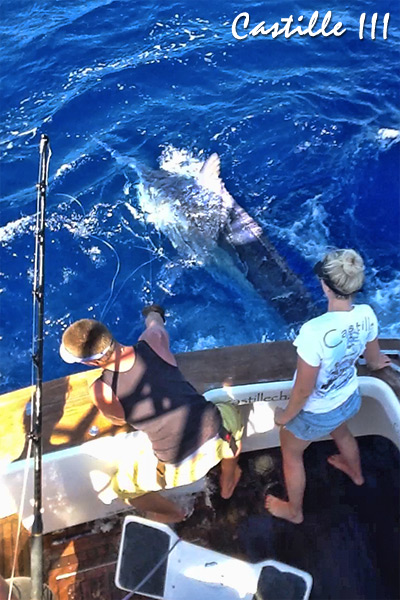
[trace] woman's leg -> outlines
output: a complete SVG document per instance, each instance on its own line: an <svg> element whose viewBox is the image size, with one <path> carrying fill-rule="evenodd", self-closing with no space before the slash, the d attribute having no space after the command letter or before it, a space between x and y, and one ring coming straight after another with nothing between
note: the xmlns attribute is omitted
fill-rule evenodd
<svg viewBox="0 0 400 600"><path fill-rule="evenodd" d="M330 434L334 440L339 450L339 454L333 455L328 458L328 462L334 467L342 471L349 476L356 485L362 485L364 481L361 468L360 455L357 441L356 440L349 430L345 422Z"/></svg>
<svg viewBox="0 0 400 600"><path fill-rule="evenodd" d="M288 498L288 502L271 495L266 495L265 506L274 516L282 518L297 524L303 522L303 499L306 481L303 459L304 450L310 445L310 441L298 439L288 430L281 428L280 435L284 477Z"/></svg>
<svg viewBox="0 0 400 600"><path fill-rule="evenodd" d="M152 520L163 523L173 523L183 521L186 515L183 509L173 502L156 492L150 492L140 496L129 500L129 504L135 508L145 513L145 517Z"/></svg>

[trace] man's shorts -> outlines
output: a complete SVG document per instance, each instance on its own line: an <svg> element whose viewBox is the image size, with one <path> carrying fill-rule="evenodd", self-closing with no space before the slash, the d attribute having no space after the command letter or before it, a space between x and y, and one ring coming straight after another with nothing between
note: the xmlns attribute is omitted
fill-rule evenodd
<svg viewBox="0 0 400 600"><path fill-rule="evenodd" d="M129 500L151 491L159 491L163 489L169 489L190 484L204 477L208 471L223 459L234 457L231 443L216 436L206 442L198 449L179 463L175 464L160 463L153 452L152 447L147 435L142 432L137 432L132 441L132 435L130 438L131 448L127 447L124 452L118 465L118 470L113 477L111 483L114 492L120 499ZM238 409L228 402L215 403L220 412L224 428L231 433L237 445L240 441L243 433L243 427Z"/></svg>
<svg viewBox="0 0 400 600"><path fill-rule="evenodd" d="M359 411L361 404L361 397L358 388L344 403L332 410L326 413L314 413L302 410L290 421L286 424L285 428L298 438L304 440L314 440L328 435L342 424L354 416Z"/></svg>

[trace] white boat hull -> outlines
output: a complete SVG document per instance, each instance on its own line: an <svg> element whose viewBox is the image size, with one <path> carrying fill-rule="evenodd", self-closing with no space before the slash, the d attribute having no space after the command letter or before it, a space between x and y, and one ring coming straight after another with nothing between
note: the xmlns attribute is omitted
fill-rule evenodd
<svg viewBox="0 0 400 600"><path fill-rule="evenodd" d="M121 511L128 510L127 506L112 493L108 485L119 458L128 446L130 451L134 451L135 443L139 444L142 433L132 432L92 440L77 447L48 454L43 457L43 510L44 532L50 532L96 519L108 517ZM274 425L273 416L276 406L284 407L289 397L291 382L274 382L224 388L207 392L205 397L212 401L230 401L239 405L245 425L243 444L244 452L279 446L279 428ZM363 400L361 410L348 424L355 436L375 434L388 438L400 449L400 404L392 389L382 381L371 377L359 377L359 383ZM3 467L0 477L0 518L19 512L20 499L22 494L26 461L17 461ZM31 460L27 477L27 492L22 511L24 526L29 528L32 522L33 466ZM204 485L204 479L191 485L162 493L174 496L187 496L202 489Z"/></svg>

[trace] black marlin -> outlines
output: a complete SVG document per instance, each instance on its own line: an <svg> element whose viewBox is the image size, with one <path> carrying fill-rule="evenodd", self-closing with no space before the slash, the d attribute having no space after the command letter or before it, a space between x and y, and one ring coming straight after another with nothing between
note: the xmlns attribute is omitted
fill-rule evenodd
<svg viewBox="0 0 400 600"><path fill-rule="evenodd" d="M135 169L139 177L138 196L140 208L146 215L147 220L166 236L182 258L196 265L204 267L214 275L222 274L252 294L256 293L269 303L288 323L297 323L316 315L316 310L309 293L298 276L292 271L263 232L260 226L233 198L227 190L220 176L220 160L218 154L212 154L202 165L195 174L184 174L160 168L156 170L125 158L103 144L118 162Z"/></svg>

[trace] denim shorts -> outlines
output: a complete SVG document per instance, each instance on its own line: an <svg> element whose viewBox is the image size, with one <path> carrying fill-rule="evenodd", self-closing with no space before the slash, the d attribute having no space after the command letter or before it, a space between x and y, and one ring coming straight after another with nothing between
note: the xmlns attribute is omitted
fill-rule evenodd
<svg viewBox="0 0 400 600"><path fill-rule="evenodd" d="M302 410L290 421L286 424L285 428L298 438L304 440L314 440L329 434L342 424L354 416L359 411L361 404L361 396L358 388L346 401L336 408L326 413L314 413Z"/></svg>

